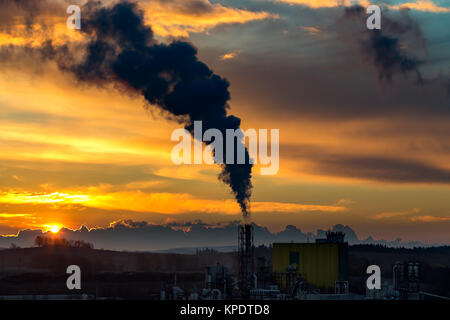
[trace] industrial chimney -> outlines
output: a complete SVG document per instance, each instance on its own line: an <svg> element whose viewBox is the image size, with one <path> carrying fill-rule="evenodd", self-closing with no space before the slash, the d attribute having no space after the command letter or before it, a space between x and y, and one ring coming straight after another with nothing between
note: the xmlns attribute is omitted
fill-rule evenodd
<svg viewBox="0 0 450 320"><path fill-rule="evenodd" d="M239 226L239 273L240 287L241 295L243 299L248 299L250 296L250 290L252 289L254 269L254 260L253 227L251 224L244 224Z"/></svg>

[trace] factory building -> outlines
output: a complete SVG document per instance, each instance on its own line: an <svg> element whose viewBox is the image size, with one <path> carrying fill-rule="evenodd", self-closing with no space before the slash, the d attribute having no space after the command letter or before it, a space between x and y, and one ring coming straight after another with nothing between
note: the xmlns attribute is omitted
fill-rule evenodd
<svg viewBox="0 0 450 320"><path fill-rule="evenodd" d="M315 243L273 243L273 249L272 266L274 275L281 289L290 292L301 290L319 290L324 293L344 293L348 292L348 244L344 242L344 234L337 232L332 232L328 231L326 239L317 239Z"/></svg>

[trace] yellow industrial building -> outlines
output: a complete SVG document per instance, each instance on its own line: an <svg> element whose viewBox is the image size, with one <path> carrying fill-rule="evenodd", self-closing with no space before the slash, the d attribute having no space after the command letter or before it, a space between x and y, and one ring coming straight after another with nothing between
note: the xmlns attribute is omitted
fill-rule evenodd
<svg viewBox="0 0 450 320"><path fill-rule="evenodd" d="M277 277L281 290L293 285L289 283L294 275L296 279L305 279L308 284L314 287L328 291L334 290L336 281L348 281L348 244L343 242L333 242L323 239L323 241L319 241L315 243L273 243L273 250L272 265L274 275Z"/></svg>

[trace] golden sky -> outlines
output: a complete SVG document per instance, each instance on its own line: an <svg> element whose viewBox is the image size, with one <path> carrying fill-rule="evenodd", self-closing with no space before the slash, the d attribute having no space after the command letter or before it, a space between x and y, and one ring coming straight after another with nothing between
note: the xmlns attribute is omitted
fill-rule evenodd
<svg viewBox="0 0 450 320"><path fill-rule="evenodd" d="M231 84L231 112L241 118L243 128L280 128L280 170L276 176L260 176L258 165L253 171L252 215L255 222L277 232L290 223L306 231L330 227L338 223L349 225L362 237L414 240L426 242L449 242L450 212L450 155L448 113L431 112L427 115L390 112L390 108L426 110L430 98L436 105L448 103L439 86L425 87L419 91L411 84L401 80L392 85L378 85L375 73L367 68L348 70L359 58L342 54L340 46L329 60L324 60L336 38L331 33L323 37L316 35L329 32L326 20L304 25L285 13L310 8L336 7L335 1L279 0L260 7L254 0L237 7L231 2L212 3L207 0L183 1L141 1L147 16L146 22L162 42L178 37L189 38L199 49L199 55L218 73L228 78ZM112 86L96 87L77 83L73 76L62 72L52 63L38 63L25 57L21 60L1 62L0 76L0 234L14 234L25 228L50 230L55 225L76 228L85 225L90 228L106 226L119 219L156 222L200 220L214 222L240 219L239 208L226 185L221 184L216 177L221 169L214 165L173 165L170 158L174 142L170 141L172 130L182 127L136 95L130 95ZM0 45L20 45L39 46L48 34L36 27L30 34L18 16L7 23L14 29L0 28ZM79 41L83 36L65 28L65 17L44 12L39 18L53 28L52 35L55 42ZM437 14L437 19L448 20L448 9L430 1L411 1L404 5L422 14ZM369 105L368 91L380 106L381 113L358 114L358 107ZM405 97L405 92L414 92L418 97ZM343 74L347 77L343 82L337 76Z"/></svg>

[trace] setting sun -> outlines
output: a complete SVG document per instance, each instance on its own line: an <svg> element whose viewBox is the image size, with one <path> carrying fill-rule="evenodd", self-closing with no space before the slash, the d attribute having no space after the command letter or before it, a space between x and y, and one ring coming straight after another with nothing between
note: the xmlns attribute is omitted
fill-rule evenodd
<svg viewBox="0 0 450 320"><path fill-rule="evenodd" d="M58 233L60 231L61 227L62 226L56 225L45 225L46 228L47 226L47 231L49 231L53 233Z"/></svg>

